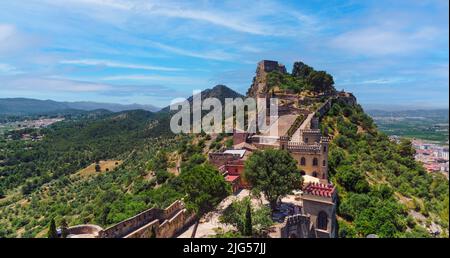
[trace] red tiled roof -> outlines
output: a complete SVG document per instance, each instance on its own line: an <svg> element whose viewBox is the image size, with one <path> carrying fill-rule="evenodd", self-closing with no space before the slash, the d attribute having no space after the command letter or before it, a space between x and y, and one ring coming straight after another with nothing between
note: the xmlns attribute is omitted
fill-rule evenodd
<svg viewBox="0 0 450 258"><path fill-rule="evenodd" d="M325 184L317 183L311 182L313 183L309 183L304 189L304 192L308 194L325 197L332 197L332 196L335 191L335 187L331 184Z"/></svg>
<svg viewBox="0 0 450 258"><path fill-rule="evenodd" d="M233 175L227 175L225 178L226 181L229 182L234 182L237 178L238 180L239 176Z"/></svg>

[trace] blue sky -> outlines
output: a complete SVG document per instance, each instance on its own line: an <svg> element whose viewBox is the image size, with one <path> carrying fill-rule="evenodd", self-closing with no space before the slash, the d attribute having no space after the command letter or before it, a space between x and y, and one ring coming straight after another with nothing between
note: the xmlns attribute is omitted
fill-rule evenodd
<svg viewBox="0 0 450 258"><path fill-rule="evenodd" d="M353 92L365 107L382 106L449 107L449 9L447 0L367 1L236 1L228 1L76 0L0 1L0 97L27 97L68 101L84 100L106 102L152 104L158 106L167 105L173 98L190 96L193 89L206 89L218 84L224 84L244 94L251 83L258 60L265 59L279 60L290 70L294 61L301 60L319 70L326 70L334 76L337 88Z"/></svg>

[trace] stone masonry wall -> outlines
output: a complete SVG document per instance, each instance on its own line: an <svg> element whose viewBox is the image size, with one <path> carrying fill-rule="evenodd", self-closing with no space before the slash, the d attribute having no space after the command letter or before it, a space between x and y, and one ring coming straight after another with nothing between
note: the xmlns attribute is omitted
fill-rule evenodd
<svg viewBox="0 0 450 258"><path fill-rule="evenodd" d="M155 230L157 233L157 237L171 237L181 229L182 229L185 224L189 222L190 215L185 208L183 202L179 200L177 200L168 207L164 209L152 208L145 211L135 216L114 225L100 232L98 237L105 238L132 238L151 237ZM156 226L156 230L152 229Z"/></svg>

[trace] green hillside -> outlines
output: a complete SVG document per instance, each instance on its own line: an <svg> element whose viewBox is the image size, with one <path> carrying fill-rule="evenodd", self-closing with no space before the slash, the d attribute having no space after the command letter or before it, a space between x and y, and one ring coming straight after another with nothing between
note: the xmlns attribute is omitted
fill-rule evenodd
<svg viewBox="0 0 450 258"><path fill-rule="evenodd" d="M170 130L170 114L165 112L153 113L141 110L114 113L98 114L98 116L78 117L54 124L48 128L38 131L44 137L42 141L33 142L29 141L0 139L0 149L5 150L0 157L0 237L44 237L51 218L55 218L58 224L64 217L70 225L93 223L103 226L107 226L118 222L153 206L166 207L175 200L182 197L181 181L173 174L176 169L176 162L181 162L181 169L205 162L203 151L206 142L211 140L207 135L197 136L180 135L174 136ZM102 171L90 176L83 176L82 171L96 162L106 160L117 160L117 166L111 171ZM220 98L231 97L238 94L227 88L220 87L206 92ZM225 140L223 135L213 141L218 144ZM196 144L191 143L195 138Z"/></svg>
<svg viewBox="0 0 450 258"><path fill-rule="evenodd" d="M448 229L449 197L449 189L448 180L439 174L429 174L414 159L414 150L409 141L403 141L399 144L392 143L385 134L378 131L371 118L364 112L360 106L348 106L344 103L335 103L328 114L321 121L322 130L329 132L333 139L330 147L329 162L330 173L332 180L338 187L340 201L338 207L340 237L362 237L371 234L376 234L381 237L430 237L425 228L435 223L444 229Z"/></svg>

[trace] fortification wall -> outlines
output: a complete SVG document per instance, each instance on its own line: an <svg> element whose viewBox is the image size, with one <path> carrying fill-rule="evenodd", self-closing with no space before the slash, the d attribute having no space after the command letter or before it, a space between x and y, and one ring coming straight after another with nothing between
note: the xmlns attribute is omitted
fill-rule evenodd
<svg viewBox="0 0 450 258"><path fill-rule="evenodd" d="M68 234L71 235L71 234L76 235L89 234L94 236L98 236L99 232L100 232L103 230L100 226L89 224L85 224L87 225L81 225L70 227L66 230L68 230Z"/></svg>
<svg viewBox="0 0 450 258"><path fill-rule="evenodd" d="M132 232L123 238L150 238L157 237L157 234L159 226L159 221L160 220L156 219L155 220L144 226ZM156 236L153 235L156 233Z"/></svg>
<svg viewBox="0 0 450 258"><path fill-rule="evenodd" d="M284 222L280 230L280 238L315 238L314 232L312 229L311 221L309 215L301 214L297 214L290 216L286 217Z"/></svg>
<svg viewBox="0 0 450 258"><path fill-rule="evenodd" d="M178 233L184 228L192 222L194 217L194 214L189 213L186 209L183 209L169 219L164 221L160 226L158 232L158 237L161 238L168 238L172 237Z"/></svg>
<svg viewBox="0 0 450 258"><path fill-rule="evenodd" d="M357 102L356 99L352 93L344 92L339 92L334 96L330 98L326 99L328 100L318 108L315 115L320 119L321 118L330 110L333 104L337 101L342 101L348 105L352 105L350 106L356 105Z"/></svg>
<svg viewBox="0 0 450 258"><path fill-rule="evenodd" d="M151 208L135 216L123 221L116 224L100 232L99 236L103 238L119 238L123 237L147 224L156 219L161 217L163 212L161 209Z"/></svg>
<svg viewBox="0 0 450 258"><path fill-rule="evenodd" d="M149 238L153 237L166 238L172 237L192 221L193 215L186 210L183 201L177 200L165 209L152 208L99 232L99 236L103 238Z"/></svg>

